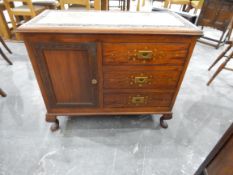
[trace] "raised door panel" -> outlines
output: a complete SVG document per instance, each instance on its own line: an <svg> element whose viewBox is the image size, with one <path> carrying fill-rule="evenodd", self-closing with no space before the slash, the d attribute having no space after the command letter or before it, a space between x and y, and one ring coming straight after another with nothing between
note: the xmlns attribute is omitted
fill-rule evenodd
<svg viewBox="0 0 233 175"><path fill-rule="evenodd" d="M36 57L38 65L40 68L40 72L45 90L49 100L50 107L93 107L98 106L98 86L97 81L98 81L96 53L97 53L96 47L96 43L80 43L76 44L62 43L37 43L34 48L35 48Z"/></svg>

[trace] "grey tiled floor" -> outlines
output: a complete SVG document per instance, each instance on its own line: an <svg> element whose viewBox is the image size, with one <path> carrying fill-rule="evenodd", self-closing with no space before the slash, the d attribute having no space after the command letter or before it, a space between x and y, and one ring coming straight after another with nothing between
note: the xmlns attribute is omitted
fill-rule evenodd
<svg viewBox="0 0 233 175"><path fill-rule="evenodd" d="M49 129L50 124L46 123L44 118L45 108L34 74L23 44L19 43L8 42L9 47L14 51L14 55L8 55L15 64L9 67L0 57L0 85L9 95L5 98L0 98L0 175L189 175L193 174L225 131L233 121L233 77L231 73L226 71L222 72L209 88L205 84L214 71L208 73L207 69L210 64L223 49L216 50L211 47L198 43L196 47L175 105L174 108L174 118L168 122L170 127L166 130L159 127L159 116L114 116L82 117L72 118L60 117L61 130L55 133L51 133Z"/></svg>

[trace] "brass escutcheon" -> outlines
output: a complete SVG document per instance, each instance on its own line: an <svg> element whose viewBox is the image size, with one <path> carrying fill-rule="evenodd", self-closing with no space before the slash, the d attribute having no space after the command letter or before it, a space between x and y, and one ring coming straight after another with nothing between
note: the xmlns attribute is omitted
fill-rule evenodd
<svg viewBox="0 0 233 175"><path fill-rule="evenodd" d="M149 77L145 76L139 76L134 78L135 84L144 84L148 83L149 79Z"/></svg>
<svg viewBox="0 0 233 175"><path fill-rule="evenodd" d="M145 60L149 60L153 58L153 52L151 51L140 50L139 52L138 50L137 57L138 59Z"/></svg>
<svg viewBox="0 0 233 175"><path fill-rule="evenodd" d="M145 97L141 97L135 96L137 97L132 97L131 102L134 104L144 104L145 102Z"/></svg>

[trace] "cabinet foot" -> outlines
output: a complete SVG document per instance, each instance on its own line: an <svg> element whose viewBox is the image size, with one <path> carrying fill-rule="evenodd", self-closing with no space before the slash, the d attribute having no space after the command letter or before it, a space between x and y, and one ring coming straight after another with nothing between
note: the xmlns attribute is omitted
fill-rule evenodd
<svg viewBox="0 0 233 175"><path fill-rule="evenodd" d="M50 130L53 132L57 131L59 128L59 120L57 118L52 125L51 124Z"/></svg>
<svg viewBox="0 0 233 175"><path fill-rule="evenodd" d="M168 125L166 121L163 120L168 120L172 118L172 114L165 114L161 116L160 119L160 126L163 128L168 128Z"/></svg>
<svg viewBox="0 0 233 175"><path fill-rule="evenodd" d="M59 128L59 120L58 120L56 115L48 114L46 114L46 121L49 122L53 122L53 123L50 128L51 131L53 132L58 130Z"/></svg>

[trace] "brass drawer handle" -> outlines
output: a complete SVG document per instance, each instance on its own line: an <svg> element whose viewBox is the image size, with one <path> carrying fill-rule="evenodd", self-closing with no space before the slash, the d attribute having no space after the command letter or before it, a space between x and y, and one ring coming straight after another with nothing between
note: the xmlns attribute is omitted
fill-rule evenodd
<svg viewBox="0 0 233 175"><path fill-rule="evenodd" d="M153 52L151 51L146 51L140 50L142 51L138 51L137 56L138 59L143 60L151 60L153 57Z"/></svg>
<svg viewBox="0 0 233 175"><path fill-rule="evenodd" d="M134 78L135 82L135 84L144 84L148 83L149 79L149 77L145 76L139 76Z"/></svg>
<svg viewBox="0 0 233 175"><path fill-rule="evenodd" d="M134 104L144 104L145 102L145 97L140 97L136 96L138 97L132 97L131 102Z"/></svg>

